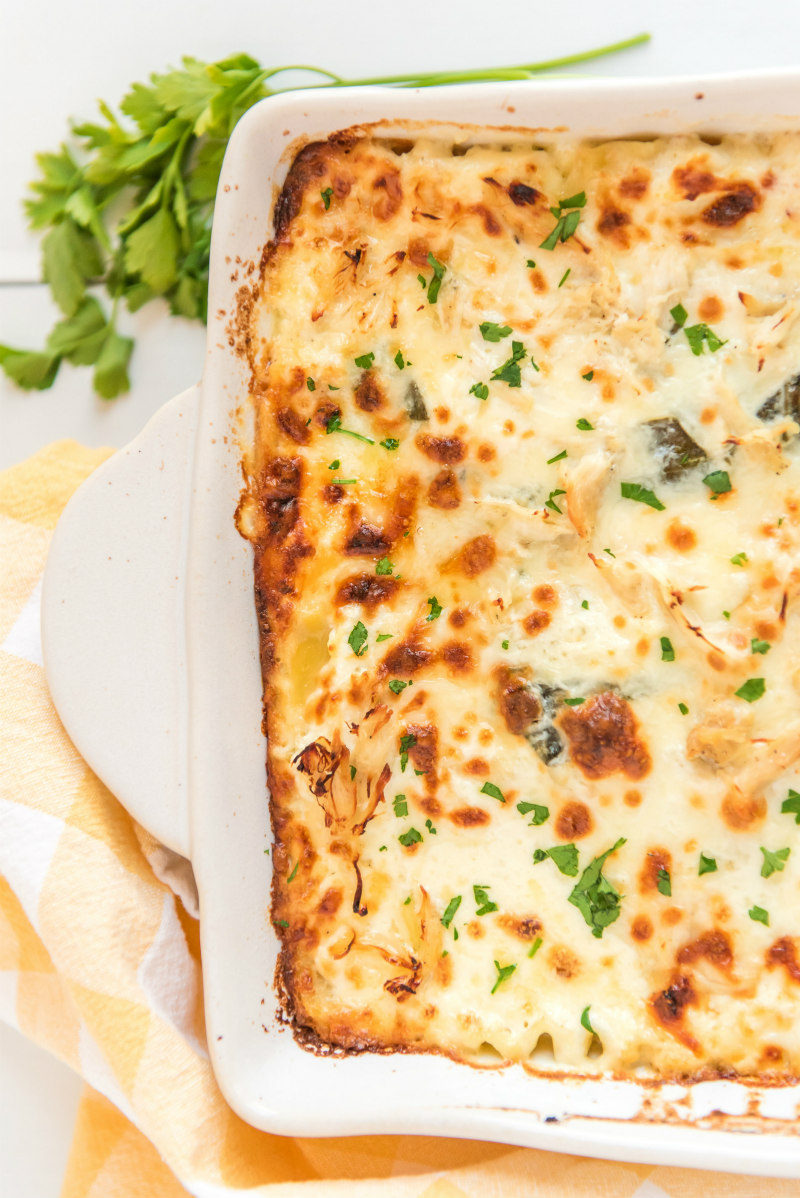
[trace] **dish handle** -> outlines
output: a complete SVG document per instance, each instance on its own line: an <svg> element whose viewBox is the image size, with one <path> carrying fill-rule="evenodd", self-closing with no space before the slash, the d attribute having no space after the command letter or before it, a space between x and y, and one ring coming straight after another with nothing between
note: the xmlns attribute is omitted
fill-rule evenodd
<svg viewBox="0 0 800 1198"><path fill-rule="evenodd" d="M162 406L135 440L99 467L71 498L55 530L45 570L42 599L42 637L46 675L55 707L72 741L90 766L138 822L172 850L190 856L186 756L187 678L184 609L187 538L200 389L198 384Z"/></svg>

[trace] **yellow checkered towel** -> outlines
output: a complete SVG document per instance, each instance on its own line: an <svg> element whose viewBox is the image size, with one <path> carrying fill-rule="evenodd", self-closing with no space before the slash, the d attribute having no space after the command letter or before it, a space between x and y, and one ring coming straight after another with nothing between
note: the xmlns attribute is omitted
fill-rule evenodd
<svg viewBox="0 0 800 1198"><path fill-rule="evenodd" d="M798 1183L613 1163L497 1145L426 1137L359 1137L329 1140L284 1138L254 1131L229 1110L215 1083L205 1046L199 947L191 868L140 829L82 760L64 732L50 700L43 671L39 633L39 588L51 533L70 494L108 454L61 441L0 477L0 1016L68 1063L87 1083L61 1198L171 1198L188 1193L203 1198L240 1194L287 1198L561 1198L787 1198L798 1194Z"/></svg>

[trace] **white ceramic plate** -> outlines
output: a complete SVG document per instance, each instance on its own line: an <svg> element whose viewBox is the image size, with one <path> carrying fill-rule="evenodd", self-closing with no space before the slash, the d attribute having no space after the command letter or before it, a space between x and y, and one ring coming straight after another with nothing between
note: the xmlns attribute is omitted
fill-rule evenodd
<svg viewBox="0 0 800 1198"><path fill-rule="evenodd" d="M270 99L252 109L238 125L226 156L215 219L206 362L202 384L167 404L136 441L101 468L73 498L55 534L44 583L43 632L48 679L60 716L81 753L138 820L171 847L191 858L199 887L208 1039L217 1078L229 1102L250 1124L284 1134L417 1133L479 1138L611 1158L800 1177L796 1116L800 1087L761 1087L726 1081L654 1086L633 1080L532 1075L519 1067L475 1069L433 1055L318 1057L300 1048L282 1021L273 984L277 943L269 918L270 838L260 714L261 690L249 547L232 524L241 483L233 415L247 395L243 366L230 349L226 324L247 271L271 233L271 210L298 138L319 138L355 124L385 120L387 133L407 133L426 121L426 132L466 140L472 125L557 129L567 138L800 128L800 74L782 71L764 75L649 81L558 81L472 86L429 91L370 90L297 93ZM476 141L510 136L482 131Z"/></svg>

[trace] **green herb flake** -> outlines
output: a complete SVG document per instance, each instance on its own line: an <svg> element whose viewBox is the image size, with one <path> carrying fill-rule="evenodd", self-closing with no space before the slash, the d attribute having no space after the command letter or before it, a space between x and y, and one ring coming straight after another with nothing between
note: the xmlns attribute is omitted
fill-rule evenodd
<svg viewBox="0 0 800 1198"><path fill-rule="evenodd" d="M388 451L394 451L398 449L400 443L398 439L390 437L388 437L379 442L380 446Z"/></svg>
<svg viewBox="0 0 800 1198"><path fill-rule="evenodd" d="M474 394L479 400L485 400L488 398L489 392L488 386L482 382L475 382L469 390L469 394Z"/></svg>
<svg viewBox="0 0 800 1198"><path fill-rule="evenodd" d="M549 817L550 812L548 807L531 802L524 801L517 804L516 808L521 814L526 815L532 813L532 817L529 826L538 826L546 822Z"/></svg>
<svg viewBox="0 0 800 1198"><path fill-rule="evenodd" d="M509 649L509 641L504 639L501 643L501 647L504 651Z"/></svg>
<svg viewBox="0 0 800 1198"><path fill-rule="evenodd" d="M357 772L357 767L353 765L350 765L350 778L351 782L356 776Z"/></svg>
<svg viewBox="0 0 800 1198"><path fill-rule="evenodd" d="M434 273L428 285L427 292L428 304L434 304L437 302L442 280L446 270L446 266L437 260L430 251L427 256L428 262Z"/></svg>
<svg viewBox="0 0 800 1198"><path fill-rule="evenodd" d="M704 477L702 481L710 490L714 494L723 494L732 491L732 486L728 472L724 470L718 470L710 473Z"/></svg>
<svg viewBox="0 0 800 1198"><path fill-rule="evenodd" d="M681 303L670 309L670 314L678 328L683 328L688 317L688 313Z"/></svg>
<svg viewBox="0 0 800 1198"><path fill-rule="evenodd" d="M586 1031L593 1035L597 1034L590 1021L589 1015L590 1009L590 1005L584 1008L580 1018L580 1024Z"/></svg>
<svg viewBox="0 0 800 1198"><path fill-rule="evenodd" d="M368 444L374 445L374 440L362 434L343 428L341 424L341 413L337 410L330 417L326 423L326 434L341 433L352 437Z"/></svg>
<svg viewBox="0 0 800 1198"><path fill-rule="evenodd" d="M665 506L656 496L653 491L648 489L637 483L621 482L621 497L642 503L652 508L657 511L661 511L665 510Z"/></svg>
<svg viewBox="0 0 800 1198"><path fill-rule="evenodd" d="M334 478L332 481L332 485L353 485L357 483L359 479L355 478Z"/></svg>
<svg viewBox="0 0 800 1198"><path fill-rule="evenodd" d="M334 193L332 187L327 187L321 191L321 197L326 211L330 210L331 197L332 199Z"/></svg>
<svg viewBox="0 0 800 1198"><path fill-rule="evenodd" d="M566 494L566 490L557 488L551 491L544 505L547 508L559 514L563 514L561 509L555 501L556 497Z"/></svg>
<svg viewBox="0 0 800 1198"><path fill-rule="evenodd" d="M489 886L473 885L473 891L476 908L476 916L482 916L498 910L498 905L489 899L488 894Z"/></svg>
<svg viewBox="0 0 800 1198"><path fill-rule="evenodd" d="M765 678L750 678L739 689L734 692L736 696L750 703L757 701L764 695L766 689Z"/></svg>
<svg viewBox="0 0 800 1198"><path fill-rule="evenodd" d="M559 289L566 281L568 277L571 272L571 268L567 268L557 285Z"/></svg>
<svg viewBox="0 0 800 1198"><path fill-rule="evenodd" d="M526 259L526 267L530 269L535 269L536 265L535 261L531 259Z"/></svg>
<svg viewBox="0 0 800 1198"><path fill-rule="evenodd" d="M701 852L700 855L698 870L698 876L703 876L704 874L717 872L718 866L716 859Z"/></svg>
<svg viewBox="0 0 800 1198"><path fill-rule="evenodd" d="M451 898L441 918L441 922L444 927L449 929L453 919L454 918L461 903L462 899L461 894Z"/></svg>
<svg viewBox="0 0 800 1198"><path fill-rule="evenodd" d="M408 756L409 750L417 744L416 737L411 733L400 738L400 758L401 772L405 772L408 762Z"/></svg>
<svg viewBox="0 0 800 1198"><path fill-rule="evenodd" d="M444 609L435 596L432 596L427 599L427 603L430 608L429 614L426 617L426 622L431 622L438 619Z"/></svg>
<svg viewBox="0 0 800 1198"><path fill-rule="evenodd" d="M576 428L581 431L594 431L594 427L587 419L583 418L579 418L576 423Z"/></svg>
<svg viewBox="0 0 800 1198"><path fill-rule="evenodd" d="M723 617L727 620L730 620L731 616L731 615L730 611L723 611L722 613Z"/></svg>
<svg viewBox="0 0 800 1198"><path fill-rule="evenodd" d="M551 207L550 211L556 220L556 225L546 239L539 246L552 252L560 242L564 242L575 233L579 223L581 214L579 209L586 205L586 194L582 192L559 203L558 207Z"/></svg>
<svg viewBox="0 0 800 1198"><path fill-rule="evenodd" d="M481 323L479 327L483 339L488 342L497 343L502 339L508 336L513 332L511 326L500 325L489 321Z"/></svg>
<svg viewBox="0 0 800 1198"><path fill-rule="evenodd" d="M768 927L769 925L769 913L763 908L754 904L754 906L748 910L748 914L752 921L760 922Z"/></svg>
<svg viewBox="0 0 800 1198"><path fill-rule="evenodd" d="M398 837L399 843L405 847L410 847L413 845L422 841L422 836L418 830L412 827L407 831L399 836Z"/></svg>
<svg viewBox="0 0 800 1198"><path fill-rule="evenodd" d="M512 356L492 373L490 381L505 381L510 388L521 388L521 375L520 362L528 355L522 342L512 341Z"/></svg>
<svg viewBox="0 0 800 1198"><path fill-rule="evenodd" d="M791 789L788 792L788 797L782 802L781 809L781 813L786 813L795 815L795 823L800 825L800 793Z"/></svg>
<svg viewBox="0 0 800 1198"><path fill-rule="evenodd" d="M678 702L678 708L681 714L685 716L689 714L689 709L687 705L683 702Z"/></svg>
<svg viewBox="0 0 800 1198"><path fill-rule="evenodd" d="M516 969L516 964L510 964L506 966L500 966L499 962L495 959L494 963L498 976L491 990L492 995L497 991L498 987L510 977Z"/></svg>
<svg viewBox="0 0 800 1198"><path fill-rule="evenodd" d="M592 381L594 376L594 372L593 369L588 371L581 376L585 381Z"/></svg>
<svg viewBox="0 0 800 1198"><path fill-rule="evenodd" d="M275 926L283 928L289 928L289 921L285 919L277 919L273 921Z"/></svg>
<svg viewBox="0 0 800 1198"><path fill-rule="evenodd" d="M579 865L579 852L577 846L573 843L562 845L558 845L546 850L538 849L533 852L533 863L537 865L549 857L554 863L562 874L572 877L577 876Z"/></svg>
<svg viewBox="0 0 800 1198"><path fill-rule="evenodd" d="M376 636L376 643L381 643L389 639L393 639L394 634L381 633Z"/></svg>
<svg viewBox="0 0 800 1198"><path fill-rule="evenodd" d="M387 556L383 556L376 564L374 572L378 575L391 575L394 569L394 565Z"/></svg>
<svg viewBox="0 0 800 1198"><path fill-rule="evenodd" d="M582 873L581 877L569 896L569 902L578 908L596 938L601 938L604 930L619 917L621 896L614 887L603 875L602 871L605 860L626 842L626 838L619 838L614 845L592 861Z"/></svg>
<svg viewBox="0 0 800 1198"><path fill-rule="evenodd" d="M574 697L572 698L565 698L564 701L565 705L572 707L577 706L582 704L586 701L584 697Z"/></svg>
<svg viewBox="0 0 800 1198"><path fill-rule="evenodd" d="M423 274L419 273L417 276L417 279L421 286L424 291L427 287L427 280Z"/></svg>
<svg viewBox="0 0 800 1198"><path fill-rule="evenodd" d="M675 653L674 648L669 638L665 636L660 637L661 652L662 650L661 660L667 662L674 662L675 658Z"/></svg>
<svg viewBox="0 0 800 1198"><path fill-rule="evenodd" d="M408 814L408 808L406 794L397 794L392 801L394 813L397 817L406 817Z"/></svg>
<svg viewBox="0 0 800 1198"><path fill-rule="evenodd" d="M497 800L502 803L506 802L505 798L499 787L490 782L486 782L480 789L480 794L485 794Z"/></svg>
<svg viewBox="0 0 800 1198"><path fill-rule="evenodd" d="M568 454L566 449L564 449L552 457L553 458L548 459L546 464L550 465L567 458Z"/></svg>
<svg viewBox="0 0 800 1198"><path fill-rule="evenodd" d="M684 326L683 330L693 354L697 356L702 355L707 345L709 352L714 353L725 345L727 341L721 339L706 323L700 323L689 327Z"/></svg>
<svg viewBox="0 0 800 1198"><path fill-rule="evenodd" d="M316 384L314 379L312 377L308 377L306 380L307 387L310 392L314 392L316 388Z"/></svg>
<svg viewBox="0 0 800 1198"><path fill-rule="evenodd" d="M671 879L669 871L662 867L657 870L657 891L661 894L670 898L672 894Z"/></svg>
<svg viewBox="0 0 800 1198"><path fill-rule="evenodd" d="M402 351L398 350L394 358L394 361L399 370L404 370L406 363L404 359Z"/></svg>
<svg viewBox="0 0 800 1198"><path fill-rule="evenodd" d="M589 604L588 600L584 599L581 603L581 608L585 610L589 610Z"/></svg>
<svg viewBox="0 0 800 1198"><path fill-rule="evenodd" d="M616 555L609 549L611 548L604 548L603 552L610 556L611 558L616 559Z"/></svg>
<svg viewBox="0 0 800 1198"><path fill-rule="evenodd" d="M788 847L773 851L767 849L762 846L760 849L764 858L761 869L761 876L768 879L774 872L781 872L784 870L786 861L790 855L791 849Z"/></svg>
<svg viewBox="0 0 800 1198"><path fill-rule="evenodd" d="M541 947L543 941L543 937L536 937L530 948L527 955L529 959L534 957Z"/></svg>
<svg viewBox="0 0 800 1198"><path fill-rule="evenodd" d="M369 370L373 365L375 358L374 352L369 352L359 356L354 359L355 365L361 369L365 370Z"/></svg>
<svg viewBox="0 0 800 1198"><path fill-rule="evenodd" d="M756 638L751 638L751 653L754 654L766 655L769 651L771 647L771 643L764 640L760 640Z"/></svg>
<svg viewBox="0 0 800 1198"><path fill-rule="evenodd" d="M391 679L388 684L389 689L395 694L399 694L411 684L411 682L404 681L397 679Z"/></svg>
<svg viewBox="0 0 800 1198"><path fill-rule="evenodd" d="M287 884L293 881L297 873L299 866L299 859L295 863L293 868L291 872L287 878Z"/></svg>
<svg viewBox="0 0 800 1198"><path fill-rule="evenodd" d="M433 825L431 819L426 819L426 828L430 835L437 835L437 829Z"/></svg>
<svg viewBox="0 0 800 1198"><path fill-rule="evenodd" d="M747 554L742 550L730 558L730 563L738 567L742 567L747 564L749 560ZM729 612L727 618L731 617Z"/></svg>
<svg viewBox="0 0 800 1198"><path fill-rule="evenodd" d="M328 465L328 470L331 471L339 470L341 466L341 463L339 459L335 459Z"/></svg>
<svg viewBox="0 0 800 1198"><path fill-rule="evenodd" d="M403 905L410 905L412 900L411 895L408 895L406 899L404 901Z"/></svg>
<svg viewBox="0 0 800 1198"><path fill-rule="evenodd" d="M368 632L363 622L358 621L352 630L348 638L348 643L357 657L363 656L366 651L367 646Z"/></svg>

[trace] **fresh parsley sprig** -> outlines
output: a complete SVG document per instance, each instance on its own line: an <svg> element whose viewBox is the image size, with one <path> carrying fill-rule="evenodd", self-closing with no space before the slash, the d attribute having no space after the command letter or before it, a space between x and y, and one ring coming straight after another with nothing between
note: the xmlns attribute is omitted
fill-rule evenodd
<svg viewBox="0 0 800 1198"><path fill-rule="evenodd" d="M52 386L62 362L94 367L93 387L102 398L111 399L129 389L128 368L134 341L116 331L120 304L133 312L160 296L173 314L206 322L211 226L217 185L227 142L238 120L254 103L277 93L309 86L332 87L386 84L408 87L429 87L463 82L518 80L646 44L650 34L642 35L557 59L508 67L347 79L320 67L300 65L263 68L258 61L242 52L211 63L187 56L180 67L151 75L147 83L134 83L120 103L118 114L102 101L98 119L72 125L73 144L38 156L39 177L32 183L26 210L31 228L43 232L42 274L64 316L51 332L42 350L32 351L0 345L0 366L21 388L42 390ZM92 285L103 289L106 308L86 290ZM319 193L325 210L331 207L332 191L328 187ZM305 78L293 83L299 71Z"/></svg>

